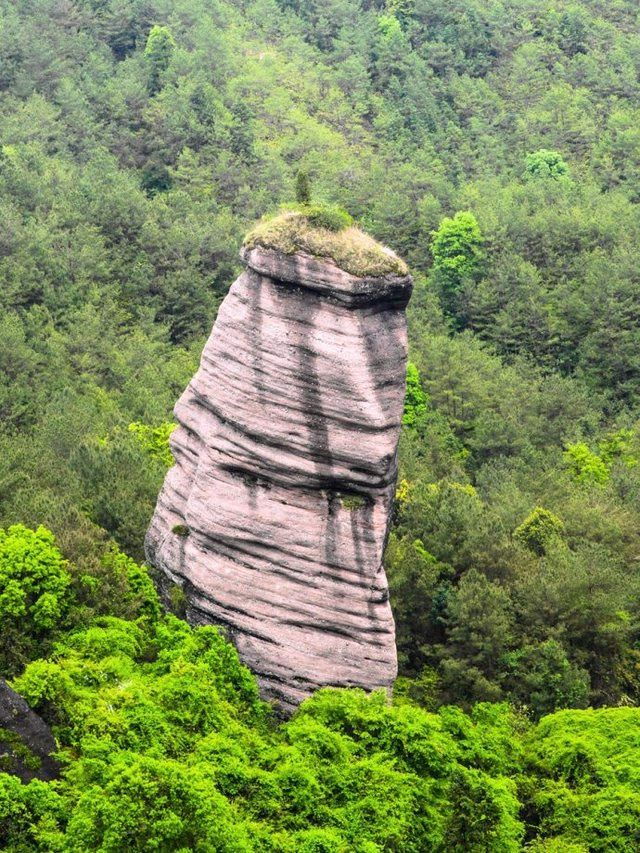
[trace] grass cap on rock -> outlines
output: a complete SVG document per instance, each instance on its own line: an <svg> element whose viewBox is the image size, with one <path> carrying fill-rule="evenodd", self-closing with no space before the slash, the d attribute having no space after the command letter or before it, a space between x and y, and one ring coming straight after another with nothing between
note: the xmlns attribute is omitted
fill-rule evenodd
<svg viewBox="0 0 640 853"><path fill-rule="evenodd" d="M305 204L290 204L282 208L279 213L263 218L245 237L244 246L249 249L261 246L288 255L303 253L319 258L330 258L341 269L355 276L363 277L404 276L409 272L406 264L391 250L377 242L354 224L352 217L338 206L317 202Z"/></svg>

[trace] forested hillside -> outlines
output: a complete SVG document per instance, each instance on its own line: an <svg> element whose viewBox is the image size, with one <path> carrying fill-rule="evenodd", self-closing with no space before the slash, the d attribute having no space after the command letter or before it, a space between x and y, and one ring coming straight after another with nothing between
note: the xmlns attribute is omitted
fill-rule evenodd
<svg viewBox="0 0 640 853"><path fill-rule="evenodd" d="M637 851L640 781L628 758L637 747L640 659L640 16L636 0L303 0L0 0L0 670L53 726L71 765L59 787L0 778L0 844L11 850L454 850ZM238 269L241 238L255 220L293 198L298 171L309 173L315 198L336 203L406 259L417 284L409 311L411 356L395 520L386 561L397 628L401 671L393 708L351 692L318 694L292 722L279 727L257 699L254 682L211 628L199 633L162 616L141 561L143 536L166 468L172 406L193 373L218 306ZM133 831L148 814L149 834Z"/></svg>

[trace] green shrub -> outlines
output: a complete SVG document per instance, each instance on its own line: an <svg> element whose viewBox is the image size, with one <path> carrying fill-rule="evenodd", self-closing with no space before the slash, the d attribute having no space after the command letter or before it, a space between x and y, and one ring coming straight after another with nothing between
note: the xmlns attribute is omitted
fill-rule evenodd
<svg viewBox="0 0 640 853"><path fill-rule="evenodd" d="M410 361L407 365L406 378L406 385L404 411L402 422L406 427L415 427L420 423L427 413L428 396L423 389L419 371L415 364Z"/></svg>
<svg viewBox="0 0 640 853"><path fill-rule="evenodd" d="M482 276L485 267L486 255L484 248L485 240L475 216L469 211L458 211L453 218L444 217L437 230L432 232L431 249L433 260L431 279L439 295L444 311L455 318L458 323L462 326L460 296L466 282L478 282Z"/></svg>
<svg viewBox="0 0 640 853"><path fill-rule="evenodd" d="M66 563L56 546L53 534L40 525L35 531L21 525L15 525L5 529L0 528L0 672L5 675L15 674L29 659L46 652L49 642L66 619L71 601L70 591L71 579Z"/></svg>
<svg viewBox="0 0 640 853"><path fill-rule="evenodd" d="M609 434L597 443L601 458L606 465L611 466L616 458L622 458L626 466L633 467L638 464L638 459L634 452L633 445L635 434L633 430L623 429Z"/></svg>
<svg viewBox="0 0 640 853"><path fill-rule="evenodd" d="M142 446L149 454L154 459L160 460L167 467L174 465L174 460L169 445L169 439L171 434L178 425L173 422L164 422L155 427L150 425L137 422L133 422L128 425L128 430L134 434Z"/></svg>
<svg viewBox="0 0 640 853"><path fill-rule="evenodd" d="M38 771L41 766L41 759L32 752L25 744L22 739L16 732L0 727L0 772L14 772L16 768L22 765L31 770Z"/></svg>
<svg viewBox="0 0 640 853"><path fill-rule="evenodd" d="M305 170L299 170L296 176L296 202L301 205L308 205L311 201L311 184L308 172Z"/></svg>
<svg viewBox="0 0 640 853"><path fill-rule="evenodd" d="M525 171L523 176L525 180L553 179L557 181L568 181L570 177L569 167L559 152L547 149L541 149L535 152L527 154L526 161Z"/></svg>
<svg viewBox="0 0 640 853"><path fill-rule="evenodd" d="M340 231L348 227L353 224L353 218L343 209L335 205L323 205L315 203L307 206L303 212L311 224L317 227L333 231Z"/></svg>
<svg viewBox="0 0 640 853"><path fill-rule="evenodd" d="M527 811L537 826L540 842L549 838L549 846L534 846L533 850L570 850L583 848L591 853L635 853L640 847L640 769L637 758L640 748L640 708L611 708L585 711L564 711L544 718L532 732L528 742L529 781L523 788ZM552 845L551 841L561 838L567 846Z"/></svg>
<svg viewBox="0 0 640 853"><path fill-rule="evenodd" d="M528 548L540 557L544 554L548 543L552 538L560 536L564 533L564 526L561 520L548 510L537 506L529 515L514 531L514 537L520 541Z"/></svg>
<svg viewBox="0 0 640 853"><path fill-rule="evenodd" d="M16 689L53 724L63 752L71 764L57 788L67 803L63 812L55 799L43 799L41 809L53 850L157 850L299 851L354 851L370 853L396 849L408 853L438 853L457 831L452 818L459 801L466 816L472 810L485 815L473 828L473 843L494 845L489 849L511 851L522 833L511 783L504 774L513 772L514 727L507 707L479 709L473 720L454 708L435 716L410 705L391 707L383 690L370 696L359 690L322 690L307 701L290 721L277 727L258 695L255 678L240 664L237 653L213 627L194 629L171 616L154 624L153 639L157 654L150 662L140 654L143 632L139 626L114 619L101 620L56 648L56 661L35 661L15 683ZM0 833L17 830L26 850L40 814L34 804L23 804L24 821L2 797L2 777L0 773Z"/></svg>
<svg viewBox="0 0 640 853"><path fill-rule="evenodd" d="M169 605L171 612L180 618L184 619L186 617L188 602L187 596L182 587L176 584L172 584L169 593Z"/></svg>
<svg viewBox="0 0 640 853"><path fill-rule="evenodd" d="M367 505L368 502L366 497L356 493L340 493L338 496L340 503L343 507L351 511L363 508Z"/></svg>
<svg viewBox="0 0 640 853"><path fill-rule="evenodd" d="M524 647L507 653L503 658L503 666L506 670L503 680L503 686L507 691L510 699L536 720L545 715L566 708L583 708L588 707L591 687L589 673L568 660L564 647L556 640L550 639L541 643Z"/></svg>
<svg viewBox="0 0 640 853"><path fill-rule="evenodd" d="M579 482L587 484L603 485L609 481L609 471L606 464L600 456L592 451L585 442L579 442L568 445L564 454L565 461L575 479Z"/></svg>
<svg viewBox="0 0 640 853"><path fill-rule="evenodd" d="M165 26L155 25L150 30L145 47L144 54L149 66L149 79L148 84L150 93L155 95L161 87L162 74L167 70L176 47L176 43L170 30Z"/></svg>

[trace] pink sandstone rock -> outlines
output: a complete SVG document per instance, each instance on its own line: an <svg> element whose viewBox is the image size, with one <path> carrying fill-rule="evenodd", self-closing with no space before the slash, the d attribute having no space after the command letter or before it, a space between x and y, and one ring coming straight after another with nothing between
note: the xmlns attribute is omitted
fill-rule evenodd
<svg viewBox="0 0 640 853"><path fill-rule="evenodd" d="M341 270L333 261L257 247L241 252L248 269L233 284L220 309L197 372L175 407L179 425L170 438L175 463L166 477L146 539L147 560L187 594L187 618L194 624L211 623L223 626L244 661L257 675L263 696L289 711L321 685L390 688L397 671L394 625L382 561L395 491L397 445L402 418L407 349L405 309L412 287L410 276L359 278Z"/></svg>

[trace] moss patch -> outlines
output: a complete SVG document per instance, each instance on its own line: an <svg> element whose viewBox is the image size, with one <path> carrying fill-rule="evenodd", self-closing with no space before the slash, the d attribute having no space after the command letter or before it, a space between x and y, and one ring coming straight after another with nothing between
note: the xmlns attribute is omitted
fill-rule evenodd
<svg viewBox="0 0 640 853"><path fill-rule="evenodd" d="M315 228L321 228L336 232L342 231L353 224L353 218L349 213L339 206L323 203L311 203L307 203L292 205L282 205L279 209L283 212L294 213L298 213L305 217L310 225Z"/></svg>
<svg viewBox="0 0 640 853"><path fill-rule="evenodd" d="M343 507L351 511L363 508L368 504L368 500L361 495L354 493L340 493L338 497L342 506Z"/></svg>
<svg viewBox="0 0 640 853"><path fill-rule="evenodd" d="M293 254L299 251L318 257L329 257L343 270L357 276L405 275L408 271L407 265L389 249L381 245L354 225L346 225L340 228L338 211L313 205L306 210L304 206L297 209L287 209L274 216L263 218L246 236L244 244L248 249L260 246L276 250L286 254ZM328 228L314 223L330 224L335 227ZM313 213L316 209L320 210L319 214Z"/></svg>
<svg viewBox="0 0 640 853"><path fill-rule="evenodd" d="M177 535L182 536L186 536L190 533L188 526L181 524L177 524L172 528L172 532Z"/></svg>
<svg viewBox="0 0 640 853"><path fill-rule="evenodd" d="M21 765L35 772L39 770L41 766L41 761L24 743L18 734L10 730L4 728L0 728L0 772L14 773Z"/></svg>

